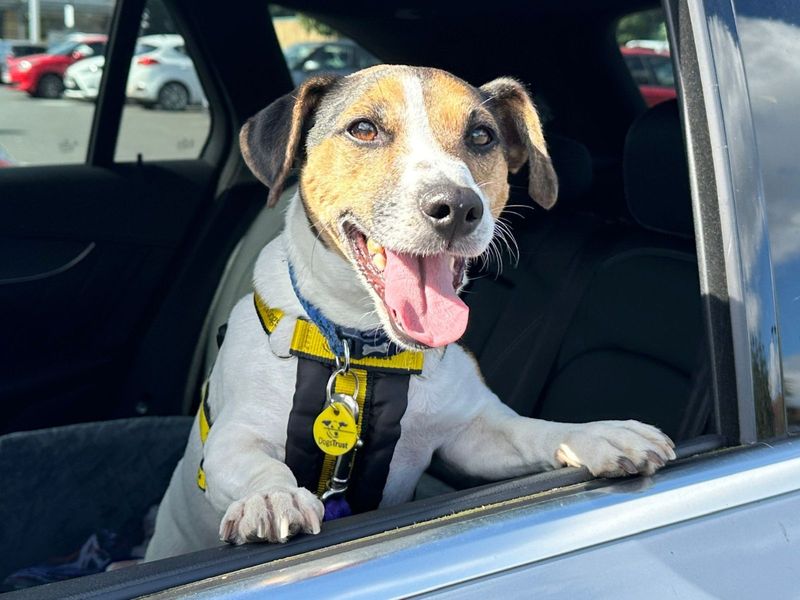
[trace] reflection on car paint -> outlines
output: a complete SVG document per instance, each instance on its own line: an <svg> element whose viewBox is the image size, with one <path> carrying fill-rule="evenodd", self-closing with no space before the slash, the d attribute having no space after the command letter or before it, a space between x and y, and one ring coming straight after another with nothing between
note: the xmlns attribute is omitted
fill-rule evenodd
<svg viewBox="0 0 800 600"><path fill-rule="evenodd" d="M775 3L771 6L756 0L736 0L737 24L750 95L750 101L762 174L763 192L766 201L767 219L780 331L780 345L769 350L777 354L780 348L783 359L783 391L790 425L800 425L800 197L800 170L797 165L796 143L800 136L800 74L797 67L797 58L800 54L800 7L793 3ZM776 118L776 111L787 118Z"/></svg>

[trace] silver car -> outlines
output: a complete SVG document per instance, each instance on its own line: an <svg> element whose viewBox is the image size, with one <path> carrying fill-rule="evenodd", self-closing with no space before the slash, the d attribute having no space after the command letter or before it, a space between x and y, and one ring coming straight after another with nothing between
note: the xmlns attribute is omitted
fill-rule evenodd
<svg viewBox="0 0 800 600"><path fill-rule="evenodd" d="M151 50L137 55L131 66L127 87L127 98L150 108L156 107L170 111L181 111L192 105L204 105L206 101L203 90L192 61L186 53L185 45L182 36L175 34L144 36L138 40L140 44L156 46Z"/></svg>

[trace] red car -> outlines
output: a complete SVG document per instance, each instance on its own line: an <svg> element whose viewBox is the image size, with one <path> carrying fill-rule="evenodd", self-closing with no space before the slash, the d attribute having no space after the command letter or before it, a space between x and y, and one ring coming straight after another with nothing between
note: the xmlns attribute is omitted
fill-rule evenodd
<svg viewBox="0 0 800 600"><path fill-rule="evenodd" d="M104 54L107 39L107 35L101 34L71 34L65 39L49 48L47 52L18 58L8 58L8 76L11 84L17 88L32 95L47 98L57 98L61 96L64 90L63 75L68 66L84 58Z"/></svg>
<svg viewBox="0 0 800 600"><path fill-rule="evenodd" d="M642 47L621 47L620 50L634 80L637 84L648 107L670 99L676 98L673 70L669 52Z"/></svg>

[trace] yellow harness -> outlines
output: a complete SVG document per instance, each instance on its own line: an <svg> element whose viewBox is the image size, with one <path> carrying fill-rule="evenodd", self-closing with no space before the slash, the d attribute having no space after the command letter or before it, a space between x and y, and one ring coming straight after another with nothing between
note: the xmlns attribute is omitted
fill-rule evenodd
<svg viewBox="0 0 800 600"><path fill-rule="evenodd" d="M366 399L372 395L372 384L376 373L407 375L422 373L424 354L419 351L403 351L391 356L383 357L368 356L350 359L350 372L346 375L336 375L333 392L354 397L359 406L357 426L358 436L362 438L362 428L369 414ZM296 321L290 347L290 353L294 356L311 360L333 367L337 366L337 357L331 350L325 337L314 323L299 316ZM284 312L278 308L270 307L258 294L254 294L254 304L260 322L267 335L272 334L284 316ZM199 435L202 445L206 442L212 423L208 402L208 380L202 386L200 406L198 412ZM337 456L325 453L316 488L317 494L321 496L327 489ZM206 491L206 480L201 460L197 475L197 484L200 489ZM320 409L325 395L320 390ZM356 385L353 375L358 378L360 385Z"/></svg>

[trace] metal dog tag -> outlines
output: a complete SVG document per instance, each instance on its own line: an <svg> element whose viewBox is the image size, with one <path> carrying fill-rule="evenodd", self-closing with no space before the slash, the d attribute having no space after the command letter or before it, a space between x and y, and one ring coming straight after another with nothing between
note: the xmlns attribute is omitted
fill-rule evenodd
<svg viewBox="0 0 800 600"><path fill-rule="evenodd" d="M352 397L342 394L333 394L325 409L318 415L314 423L313 430L314 439L318 447L327 454L337 456L347 453L356 446L358 441L357 418L350 407L355 404L357 411L357 404Z"/></svg>
<svg viewBox="0 0 800 600"><path fill-rule="evenodd" d="M347 369L339 368L329 378L326 388L326 406L314 421L313 432L315 442L320 449L327 454L334 456L340 456L352 450L357 444L359 440L357 427L359 408L356 398L358 393L359 385L358 377ZM332 391L337 375L344 375L349 373L355 380L355 391L353 396Z"/></svg>

